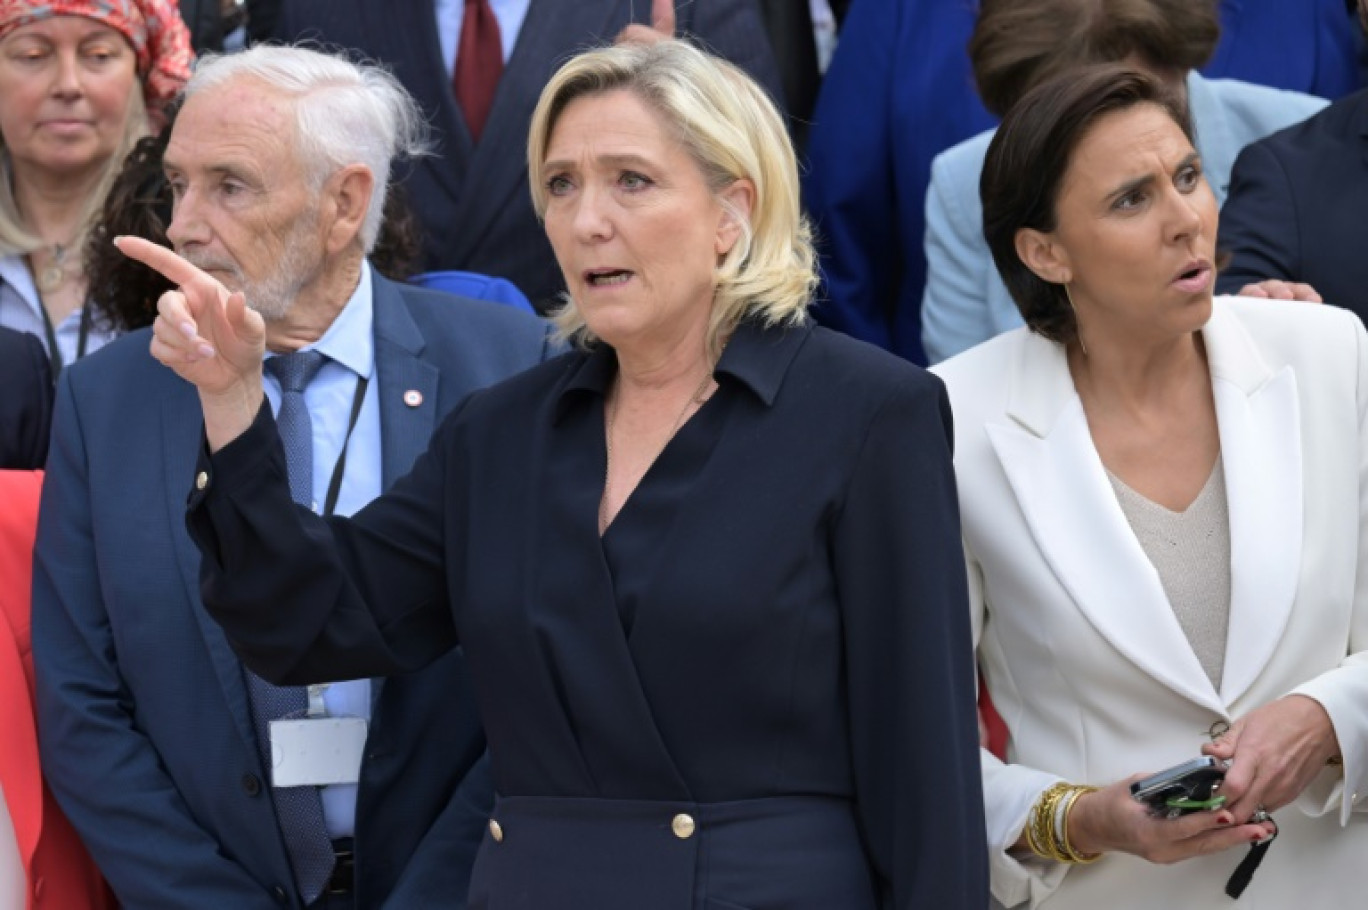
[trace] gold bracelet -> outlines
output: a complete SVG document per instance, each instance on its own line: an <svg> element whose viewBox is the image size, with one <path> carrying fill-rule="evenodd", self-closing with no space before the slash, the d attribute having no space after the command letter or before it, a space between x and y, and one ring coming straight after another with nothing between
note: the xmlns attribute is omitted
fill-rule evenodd
<svg viewBox="0 0 1368 910"><path fill-rule="evenodd" d="M1101 858L1102 853L1089 854L1081 853L1074 848L1069 838L1068 829L1068 823L1070 815L1079 797L1087 793L1096 792L1099 788L1087 785L1074 787L1062 809L1059 831L1060 837L1057 845L1068 858L1068 862L1072 864L1087 864L1095 862Z"/></svg>
<svg viewBox="0 0 1368 910"><path fill-rule="evenodd" d="M1083 864L1095 862L1102 854L1084 854L1074 849L1068 839L1067 827L1068 817L1077 799L1083 794L1096 791L1096 787L1075 785L1064 782L1057 782L1042 793L1032 808L1024 832L1027 847L1035 854L1049 860L1066 864Z"/></svg>
<svg viewBox="0 0 1368 910"><path fill-rule="evenodd" d="M1043 858L1058 861L1057 852L1054 848L1053 828L1059 802L1072 786L1064 782L1057 782L1042 793L1033 806L1029 815L1025 833L1028 847L1037 855Z"/></svg>
<svg viewBox="0 0 1368 910"><path fill-rule="evenodd" d="M1027 843L1032 852L1044 858L1051 858L1053 854L1051 833L1053 810L1062 791L1068 785L1058 782L1043 792L1031 809L1026 828Z"/></svg>

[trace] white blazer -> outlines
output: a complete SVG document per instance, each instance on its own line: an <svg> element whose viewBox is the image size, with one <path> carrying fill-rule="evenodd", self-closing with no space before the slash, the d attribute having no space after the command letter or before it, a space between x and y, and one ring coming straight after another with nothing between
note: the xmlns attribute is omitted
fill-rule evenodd
<svg viewBox="0 0 1368 910"><path fill-rule="evenodd" d="M955 456L977 650L989 689L1009 731L1008 764L982 753L994 896L1004 904L1072 908L1336 908L1362 905L1368 833L1368 800L1368 466L1368 336L1354 314L1330 306L1218 297L1203 335L1209 358L1228 496L1231 531L1231 609L1223 677L1219 691L1210 683L1171 610L1160 581L1120 509L1090 435L1061 347L1019 328L935 367L948 386L956 424ZM1244 849L1163 867L1120 853L1074 868L1011 857L1004 850L1017 839L1036 796L1056 780L1101 785L1196 757L1214 721L1230 721L1292 691L1309 695L1327 708L1344 753L1343 768L1327 768L1295 804L1275 813L1281 833L1240 902L1222 892Z"/></svg>

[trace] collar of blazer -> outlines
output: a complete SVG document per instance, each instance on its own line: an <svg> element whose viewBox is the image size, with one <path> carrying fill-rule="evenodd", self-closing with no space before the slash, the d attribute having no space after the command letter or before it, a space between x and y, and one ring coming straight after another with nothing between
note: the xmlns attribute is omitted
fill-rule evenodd
<svg viewBox="0 0 1368 910"><path fill-rule="evenodd" d="M1115 648L1148 674L1194 702L1225 715L1269 662L1284 630L1296 595L1302 548L1302 465L1296 376L1290 367L1270 370L1235 312L1220 298L1203 333L1211 369L1229 503L1231 530L1231 609L1223 677L1219 694L1206 676L1175 618L1156 572L1132 532L1118 504L1090 436L1082 406L1069 375L1061 347L1025 331L1014 353L1006 422L987 425L987 433L1041 554L1086 618Z"/></svg>

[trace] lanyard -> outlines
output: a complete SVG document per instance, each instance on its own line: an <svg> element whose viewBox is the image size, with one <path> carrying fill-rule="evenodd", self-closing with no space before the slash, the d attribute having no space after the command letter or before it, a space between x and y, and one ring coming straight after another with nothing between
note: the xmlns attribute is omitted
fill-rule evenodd
<svg viewBox="0 0 1368 910"><path fill-rule="evenodd" d="M1278 829L1274 821L1274 832L1267 840L1253 844L1244 858L1231 875L1225 887L1225 892L1231 899L1238 899L1246 889L1269 848L1278 835ZM1208 734L1214 743L1222 736L1230 729L1230 724L1223 720L1219 720L1211 725ZM1271 816L1260 806L1253 820L1273 822Z"/></svg>
<svg viewBox="0 0 1368 910"><path fill-rule="evenodd" d="M345 469L347 452L352 434L359 418L368 385L368 377L360 376L357 381L349 417L347 429L342 448L331 475L322 513L324 517L332 515L336 506ZM310 718L320 718L329 716L323 696L331 684L310 684L306 690L308 701L306 716Z"/></svg>
<svg viewBox="0 0 1368 910"><path fill-rule="evenodd" d="M46 307L39 301L39 309L42 316L52 370L52 376L54 383L64 366L64 361L58 343L55 328ZM85 356L91 325L90 309L88 304L82 307L80 315L76 359Z"/></svg>
<svg viewBox="0 0 1368 910"><path fill-rule="evenodd" d="M360 376L357 381L352 404L346 433L341 451L333 469L321 514L325 517L332 515L335 510L345 469L347 454L351 436L359 418L368 385L368 377Z"/></svg>

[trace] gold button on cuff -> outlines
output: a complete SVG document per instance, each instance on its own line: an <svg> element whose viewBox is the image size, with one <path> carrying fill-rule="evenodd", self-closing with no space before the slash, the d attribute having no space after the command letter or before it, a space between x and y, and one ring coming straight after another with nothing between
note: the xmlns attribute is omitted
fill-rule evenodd
<svg viewBox="0 0 1368 910"><path fill-rule="evenodd" d="M690 838L696 832L696 824L694 819L689 814L681 813L674 816L671 823L671 827L673 832L676 837L682 840Z"/></svg>
<svg viewBox="0 0 1368 910"><path fill-rule="evenodd" d="M196 476L195 481L195 486L198 491L202 491L207 487L209 480L209 476L207 472L200 471Z"/></svg>
<svg viewBox="0 0 1368 910"><path fill-rule="evenodd" d="M489 823L489 831L492 838L496 843L502 843L504 835L501 825L495 820L491 819Z"/></svg>

